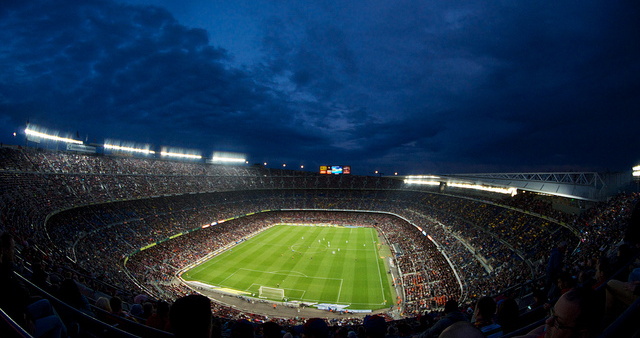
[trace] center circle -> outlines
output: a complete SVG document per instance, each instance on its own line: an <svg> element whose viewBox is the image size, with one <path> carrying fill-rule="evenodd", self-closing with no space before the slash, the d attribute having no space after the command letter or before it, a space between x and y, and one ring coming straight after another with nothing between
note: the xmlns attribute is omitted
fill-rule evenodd
<svg viewBox="0 0 640 338"><path fill-rule="evenodd" d="M313 254L320 253L326 251L327 251L328 248L326 243L322 242L323 243L314 243L316 242L309 244L304 244L298 243L291 246L291 250L298 253L307 254Z"/></svg>

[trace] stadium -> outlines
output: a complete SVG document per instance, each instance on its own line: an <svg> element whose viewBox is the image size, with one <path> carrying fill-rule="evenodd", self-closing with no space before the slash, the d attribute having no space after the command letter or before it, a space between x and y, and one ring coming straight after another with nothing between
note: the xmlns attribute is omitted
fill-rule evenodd
<svg viewBox="0 0 640 338"><path fill-rule="evenodd" d="M476 178L457 176L388 177L327 174L244 165L228 165L140 156L123 151L97 153L71 147L63 151L13 146L0 147L1 227L3 234L3 268L9 261L7 233L14 239L16 251L12 269L3 278L21 283L29 293L48 300L67 327L84 336L172 336L166 329L150 326L136 308L157 306L197 292L209 297L220 329L248 322L256 329L266 322L275 322L285 330L293 330L311 317L323 317L336 334L347 327L356 330L370 314L380 317L401 336L412 336L430 327L421 317L439 318L448 300L457 300L460 311L472 313L477 300L488 295L501 304L517 304L516 316L501 322L505 336L521 334L545 321L550 258L559 247L566 251L561 270L571 284L590 288L599 294L603 312L605 288L609 280L626 280L637 256L637 192L609 193L631 187L630 177L614 180L597 178L585 181L585 174L556 175L562 178L551 183L550 173L538 187L533 176L516 181L506 175ZM10 287L4 287L3 331L21 333L24 325L8 300L17 297ZM613 336L628 329L633 314L620 312L609 322L592 330ZM114 319L112 314L97 306L100 299L123 299L124 309L135 316ZM61 291L61 283L69 278L76 282L87 304L84 309Z"/></svg>

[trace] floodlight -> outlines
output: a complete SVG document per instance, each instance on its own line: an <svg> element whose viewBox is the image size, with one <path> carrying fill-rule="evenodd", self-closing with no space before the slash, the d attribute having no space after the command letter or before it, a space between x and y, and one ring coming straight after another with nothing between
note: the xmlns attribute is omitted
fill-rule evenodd
<svg viewBox="0 0 640 338"><path fill-rule="evenodd" d="M230 152L221 152L217 151L213 153L211 160L208 161L210 162L233 163L240 163L247 162L245 154Z"/></svg>
<svg viewBox="0 0 640 338"><path fill-rule="evenodd" d="M472 189L484 191L497 192L495 193L509 194L513 196L517 194L517 189L513 187L505 188L489 186L473 184L461 183L448 183L449 186L461 188L466 189Z"/></svg>
<svg viewBox="0 0 640 338"><path fill-rule="evenodd" d="M24 131L29 136L51 140L69 143L79 144L83 144L83 142L81 141L68 138L59 137L54 135L51 135L33 130L32 130L27 127Z"/></svg>
<svg viewBox="0 0 640 338"><path fill-rule="evenodd" d="M418 179L412 179L408 178L404 180L404 183L408 184L412 184L431 185L440 185L440 182L431 180L429 181L425 181Z"/></svg>
<svg viewBox="0 0 640 338"><path fill-rule="evenodd" d="M214 156L212 159L212 161L223 162L237 162L237 163L241 162L245 162L245 159L241 158L236 158L224 157Z"/></svg>
<svg viewBox="0 0 640 338"><path fill-rule="evenodd" d="M105 143L104 146L105 149L117 150L122 151L133 152L137 153L154 154L155 152L148 149L136 148L131 147L121 146L110 144Z"/></svg>
<svg viewBox="0 0 640 338"><path fill-rule="evenodd" d="M187 154L179 153L162 151L160 154L162 155L160 156L165 156L181 158L194 159L200 159L203 157L199 155Z"/></svg>
<svg viewBox="0 0 640 338"><path fill-rule="evenodd" d="M178 148L168 147L162 147L160 155L164 157L172 157L184 159L202 159L202 155L199 155L197 151Z"/></svg>

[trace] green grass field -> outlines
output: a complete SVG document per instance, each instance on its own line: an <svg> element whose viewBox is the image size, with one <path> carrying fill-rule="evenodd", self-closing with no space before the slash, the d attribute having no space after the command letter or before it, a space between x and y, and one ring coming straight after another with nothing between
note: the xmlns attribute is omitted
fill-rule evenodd
<svg viewBox="0 0 640 338"><path fill-rule="evenodd" d="M390 306L393 302L390 279L379 251L380 242L375 229L369 228L302 226L277 225L217 256L185 272L181 277L187 281L195 281L223 288L259 295L260 286L283 289L286 298L290 301L294 300L306 302L349 305L348 309L378 309Z"/></svg>

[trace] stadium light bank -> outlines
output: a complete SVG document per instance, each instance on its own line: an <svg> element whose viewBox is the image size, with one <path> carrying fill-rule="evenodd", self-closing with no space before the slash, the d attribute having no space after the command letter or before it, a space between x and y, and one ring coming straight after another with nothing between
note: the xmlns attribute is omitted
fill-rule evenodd
<svg viewBox="0 0 640 338"><path fill-rule="evenodd" d="M176 158L197 160L198 159L202 159L202 155L195 154L195 152L187 153L189 152L175 149L163 148L163 149L160 153L161 156L166 157L172 157Z"/></svg>
<svg viewBox="0 0 640 338"><path fill-rule="evenodd" d="M28 126L24 131L26 135L34 138L38 138L56 141L68 143L79 144L83 144L83 142L81 141L69 138L65 138L53 135L48 134L34 130L31 129L30 130Z"/></svg>
<svg viewBox="0 0 640 338"><path fill-rule="evenodd" d="M511 187L507 188L483 185L467 183L463 183L449 182L441 181L439 176L428 175L426 176L407 176L404 181L404 183L409 184L434 185L439 185L444 182L446 186L460 188L465 189L469 189L492 192L504 194L508 194L514 197L517 193L517 188Z"/></svg>
<svg viewBox="0 0 640 338"><path fill-rule="evenodd" d="M207 162L212 163L246 163L246 159L244 155L244 154L235 153L221 152L214 152L212 158Z"/></svg>
<svg viewBox="0 0 640 338"><path fill-rule="evenodd" d="M130 147L111 144L106 143L102 146L106 149L114 150L119 151L136 153L149 154L155 154L155 152L151 150L147 149Z"/></svg>

